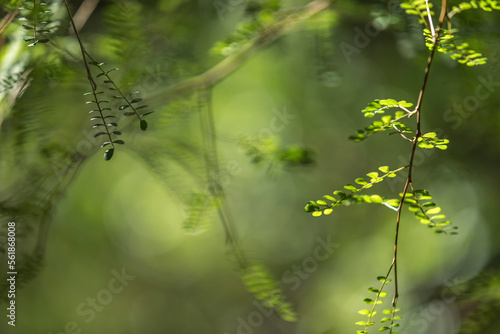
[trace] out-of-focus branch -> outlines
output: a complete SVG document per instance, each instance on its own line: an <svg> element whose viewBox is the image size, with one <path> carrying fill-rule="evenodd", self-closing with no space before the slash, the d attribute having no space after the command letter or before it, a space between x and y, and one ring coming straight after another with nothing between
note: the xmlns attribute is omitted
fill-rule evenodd
<svg viewBox="0 0 500 334"><path fill-rule="evenodd" d="M4 45L5 37L3 34L6 29L12 22L17 15L19 11L19 7L6 14L0 22L0 49L1 51Z"/></svg>
<svg viewBox="0 0 500 334"><path fill-rule="evenodd" d="M0 35L3 34L4 31L14 19L16 16L18 12L18 9L16 9L6 14L0 22Z"/></svg>
<svg viewBox="0 0 500 334"><path fill-rule="evenodd" d="M101 0L85 0L81 5L73 17L74 22L77 30L80 31L88 20L100 1ZM74 33L72 27L70 27L69 30L70 33Z"/></svg>
<svg viewBox="0 0 500 334"><path fill-rule="evenodd" d="M149 105L154 108L165 104L169 101L183 96L191 94L202 88L209 87L223 80L244 64L244 62L260 50L288 33L294 28L300 24L326 9L330 6L332 1L326 0L315 0L300 9L280 20L243 46L237 51L203 73L167 87L163 87L152 93L148 98Z"/></svg>

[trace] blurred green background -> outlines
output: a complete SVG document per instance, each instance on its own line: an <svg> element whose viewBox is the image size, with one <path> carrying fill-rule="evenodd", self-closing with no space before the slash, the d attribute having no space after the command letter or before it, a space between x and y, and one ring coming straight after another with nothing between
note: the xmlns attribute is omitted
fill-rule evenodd
<svg viewBox="0 0 500 334"><path fill-rule="evenodd" d="M225 235L216 217L202 234L190 235L181 228L186 215L184 195L196 186L187 176L203 174L199 126L193 97L167 102L148 118L150 129L142 134L134 123L123 136L127 144L108 162L103 161L101 149L83 164L52 217L43 266L37 276L18 291L16 328L0 322L1 333L228 333L297 333L318 334L353 333L360 328L353 323L365 318L356 312L363 309L368 287L377 285L376 277L385 274L392 260L396 213L382 206L364 205L337 208L331 216L315 218L303 211L304 205L386 164L395 168L407 163L412 145L398 137L379 133L359 144L346 139L369 122L360 111L375 98L392 98L415 103L422 81L427 55L419 25L397 8L397 1L371 1L334 2L327 27L322 19L313 20L259 52L212 90L221 170L228 171L225 191L243 249L269 267L299 314L299 321L290 324L273 315L262 313L242 283L226 254ZM451 142L447 151L426 151L417 155L414 185L429 190L445 214L459 229L458 236L436 235L404 211L400 233L399 272L401 319L400 333L465 333L467 316L477 311L487 320L486 333L498 332L500 324L486 316L498 308L499 250L498 204L500 180L497 175L500 150L499 131L500 79L499 14L475 11L456 18L464 38L490 59L486 65L471 68L458 64L442 54L436 55L422 112L424 132L439 131ZM106 18L115 2L102 0L80 33L90 52L111 67L119 67L122 82L133 80L146 96L157 89L204 71L224 58L209 52L214 44L232 34L236 25L249 19L245 1L164 1L125 1L143 32L128 25L131 43L137 38L143 43L119 47L125 54L118 55ZM52 127L50 135L64 147L75 147L91 129L82 95L87 89L83 66L69 58L52 63L56 78L35 79L21 102L48 108L41 122ZM257 135L271 128L277 113L291 115L274 134L281 145L302 145L316 149L315 164L285 169L252 163L237 142L238 137ZM2 184L7 185L24 174L23 166L11 160L9 147L2 150ZM403 177L373 187L373 192L394 198L404 187ZM370 21L380 31L362 47L356 47L356 39ZM57 47L47 44L27 51L24 44L18 55L37 51L48 64ZM312 261L321 239L336 245L324 261ZM149 154L163 162L166 183L142 159ZM27 134L24 159L38 164L29 140L36 141L36 135ZM5 113L1 140L8 144L14 129ZM78 47L73 37L61 37L61 46L78 56ZM281 9L300 7L307 1L281 1ZM124 271L128 277L120 290L114 278ZM470 98L486 93L484 81L493 82L487 98ZM14 41L7 39L2 58L14 47ZM345 57L346 43L358 50ZM92 312L91 299L102 300ZM47 66L36 76L47 76Z"/></svg>

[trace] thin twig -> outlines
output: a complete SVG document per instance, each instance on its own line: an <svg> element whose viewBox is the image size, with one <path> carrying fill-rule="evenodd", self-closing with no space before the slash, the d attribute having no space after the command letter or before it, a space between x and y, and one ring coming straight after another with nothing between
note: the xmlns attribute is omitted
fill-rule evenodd
<svg viewBox="0 0 500 334"><path fill-rule="evenodd" d="M74 32L76 36L81 50L82 56L83 61L87 72L88 79L92 88L93 91L95 92L97 88L97 85L94 80L87 62L85 48L81 39L79 33L72 16L67 0L64 0L70 21Z"/></svg>
<svg viewBox="0 0 500 334"><path fill-rule="evenodd" d="M199 105L204 147L204 156L206 168L206 172L210 195L215 199L218 215L226 236L226 242L231 248L241 268L244 268L249 264L239 246L238 241L237 234L232 216L228 208L224 189L219 178L220 172L217 149L216 138L215 124L213 116L212 103L212 88L207 88L198 92Z"/></svg>
<svg viewBox="0 0 500 334"><path fill-rule="evenodd" d="M430 8L428 0L425 0L426 6L427 15L430 29L432 35L434 39L435 37L435 32L434 25L432 19Z"/></svg>
<svg viewBox="0 0 500 334"><path fill-rule="evenodd" d="M418 98L415 110L417 117L417 128L410 158L408 174L398 208L396 224L393 261L391 267L394 266L394 275L395 289L393 301L392 300L393 309L395 309L399 295L398 280L397 264L399 228L400 227L401 215L404 202L409 186L412 185L412 175L416 150L418 143L418 138L421 137L421 108L424 95L427 85L430 70L439 39L440 32L446 16L447 9L447 0L442 0L442 6L439 21L439 25L436 33L431 52L428 58L423 83ZM392 326L390 332L392 334Z"/></svg>

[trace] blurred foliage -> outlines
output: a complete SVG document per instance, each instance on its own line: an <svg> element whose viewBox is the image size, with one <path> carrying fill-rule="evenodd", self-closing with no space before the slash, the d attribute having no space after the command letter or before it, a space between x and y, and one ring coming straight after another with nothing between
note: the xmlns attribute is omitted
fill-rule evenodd
<svg viewBox="0 0 500 334"><path fill-rule="evenodd" d="M15 13L15 19L0 29L0 214L3 238L10 220L17 225L17 328L0 323L2 333L60 333L76 327L84 332L155 333L341 333L358 331L360 301L375 306L384 287L369 288L369 297L361 290L386 266L393 239L394 212L405 180L394 166L407 166L408 142L416 132L411 124L412 104L423 74L427 53L423 22L422 0L400 2L371 0L338 2L303 20L305 1L186 0L138 1L101 1L79 33L87 51L96 59L91 74L110 109L124 143L109 162L102 161L101 138L92 126L83 94L89 90L80 50L60 1L2 1L0 10L5 17ZM498 268L498 199L500 186L496 173L500 149L498 105L499 22L496 1L450 1L454 25L447 27L439 51L482 67L463 68L447 57L436 56L423 109L424 134L416 161L419 187L431 190L412 190L405 199L409 212L402 213L400 280L401 310L380 310L381 329L399 323L401 332L452 333L496 332L500 327L494 315L498 307L498 270L485 271L487 263ZM354 183L306 205L307 213L329 215L318 221L300 213L308 199L345 184L350 178ZM438 231L457 225L461 233L448 240L428 233L410 217ZM215 82L208 80L211 68L230 63L237 69ZM448 279L460 278L452 300L448 294L434 294ZM360 206L344 210L343 205L369 202L384 205ZM132 279L118 282L115 276L123 269ZM149 98L162 91L162 103L153 104ZM211 99L198 98L211 85ZM84 1L71 1L73 14ZM340 245L331 252L325 238ZM5 302L8 284L4 282L0 288ZM377 185L377 193L357 194ZM363 117L373 117L372 123L364 128ZM147 117L147 132L141 115L154 109ZM360 312L364 316L376 316L369 308ZM295 20L304 21L285 30Z"/></svg>

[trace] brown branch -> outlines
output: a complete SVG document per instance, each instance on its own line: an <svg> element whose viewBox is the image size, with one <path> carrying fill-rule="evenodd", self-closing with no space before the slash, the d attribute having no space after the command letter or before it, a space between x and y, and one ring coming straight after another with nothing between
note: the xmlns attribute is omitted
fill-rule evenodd
<svg viewBox="0 0 500 334"><path fill-rule="evenodd" d="M64 0L64 1L67 11L73 30L74 31L78 41L81 50L83 62L87 72L87 75L88 79L93 91L97 90L97 85L94 80L90 71L87 61L85 48L81 39L79 33L72 16L67 0Z"/></svg>
<svg viewBox="0 0 500 334"><path fill-rule="evenodd" d="M437 46L441 29L445 19L447 10L447 0L442 0L442 6L439 20L439 24L435 34L432 49L427 61L423 83L419 93L417 103L415 108L415 112L417 116L417 128L413 144L410 158L408 174L399 205L398 207L396 225L393 261L391 267L394 267L395 292L392 304L395 310L397 302L399 296L398 287L397 260L399 230L403 205L409 187L412 183L412 175L415 155L418 143L418 138L421 137L421 108L424 95L427 85L430 70Z"/></svg>

